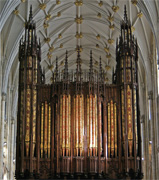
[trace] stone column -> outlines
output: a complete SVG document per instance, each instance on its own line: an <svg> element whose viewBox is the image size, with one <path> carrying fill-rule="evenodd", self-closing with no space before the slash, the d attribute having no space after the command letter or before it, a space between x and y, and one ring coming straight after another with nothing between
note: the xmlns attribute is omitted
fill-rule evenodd
<svg viewBox="0 0 159 180"><path fill-rule="evenodd" d="M9 180L13 180L13 160L14 146L14 131L15 121L12 117L11 124L11 137L10 152L10 166L9 170L10 168L9 176Z"/></svg>
<svg viewBox="0 0 159 180"><path fill-rule="evenodd" d="M1 111L0 124L0 179L2 179L3 171L3 151L4 137L4 127L5 113L5 107L6 95L4 92L2 95L2 99L1 103L2 103L1 107Z"/></svg>

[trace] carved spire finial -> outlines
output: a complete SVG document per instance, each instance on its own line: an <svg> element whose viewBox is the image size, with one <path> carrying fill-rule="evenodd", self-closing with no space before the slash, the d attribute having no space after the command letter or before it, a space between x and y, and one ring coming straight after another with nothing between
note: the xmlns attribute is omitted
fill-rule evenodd
<svg viewBox="0 0 159 180"><path fill-rule="evenodd" d="M55 75L55 81L59 80L58 79L58 58L56 56L56 62Z"/></svg>
<svg viewBox="0 0 159 180"><path fill-rule="evenodd" d="M64 74L64 79L67 80L68 80L68 53L66 49L66 51L65 63Z"/></svg>
<svg viewBox="0 0 159 180"><path fill-rule="evenodd" d="M32 21L33 17L32 12L32 6L31 4L30 8L29 21Z"/></svg>
<svg viewBox="0 0 159 180"><path fill-rule="evenodd" d="M128 20L127 14L126 5L124 7L124 21L127 22Z"/></svg>
<svg viewBox="0 0 159 180"><path fill-rule="evenodd" d="M90 81L93 80L93 62L92 53L92 49L90 52L90 68L89 77Z"/></svg>
<svg viewBox="0 0 159 180"><path fill-rule="evenodd" d="M81 79L81 67L80 60L81 62L80 53L80 47L78 47L77 52L78 53L77 56L77 65L76 74L77 78L76 76L76 81L80 81Z"/></svg>

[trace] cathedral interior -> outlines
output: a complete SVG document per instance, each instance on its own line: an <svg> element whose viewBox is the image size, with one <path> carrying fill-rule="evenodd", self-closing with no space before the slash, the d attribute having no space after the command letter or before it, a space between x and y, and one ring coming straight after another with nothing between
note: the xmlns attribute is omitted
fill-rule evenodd
<svg viewBox="0 0 159 180"><path fill-rule="evenodd" d="M10 1L0 0L0 108L0 179L6 180L21 179L147 179L159 179L159 59L159 2L155 0L148 1L144 0L91 0L20 0Z"/></svg>

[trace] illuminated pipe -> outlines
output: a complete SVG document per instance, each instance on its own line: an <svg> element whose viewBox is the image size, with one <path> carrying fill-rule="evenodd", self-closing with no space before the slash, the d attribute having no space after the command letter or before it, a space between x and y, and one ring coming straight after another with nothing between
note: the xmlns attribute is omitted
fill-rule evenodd
<svg viewBox="0 0 159 180"><path fill-rule="evenodd" d="M50 154L51 142L51 107L49 103L49 112L48 125L49 126L48 131L48 158L50 158Z"/></svg>
<svg viewBox="0 0 159 180"><path fill-rule="evenodd" d="M60 98L60 153L62 157L62 140L63 130L62 126L63 128L62 124L63 120L62 112L63 114L63 108L62 110L63 104L63 99L61 95ZM56 121L56 119L53 120ZM54 111L54 113L55 113L55 112Z"/></svg>
<svg viewBox="0 0 159 180"><path fill-rule="evenodd" d="M62 118L62 155L65 156L65 95L63 95L63 104L62 111L63 109Z"/></svg>
<svg viewBox="0 0 159 180"><path fill-rule="evenodd" d="M30 110L31 106L31 90L29 89L27 89L27 94L26 109L26 132L25 139L26 151L26 155L28 158L29 154L29 149L30 135L30 120L31 108Z"/></svg>
<svg viewBox="0 0 159 180"><path fill-rule="evenodd" d="M134 120L135 120L135 134L136 134L136 154L138 152L138 133L137 133L137 102L136 102L136 89L134 89ZM136 155L137 155L137 154Z"/></svg>
<svg viewBox="0 0 159 180"><path fill-rule="evenodd" d="M68 135L69 137L69 106L68 101L69 103L69 98L70 97L66 96L65 97L66 101L65 99L66 105L66 110L65 108L66 116L65 114L66 119L65 117L66 123L65 127L66 135L66 156L68 156L68 152L69 142Z"/></svg>
<svg viewBox="0 0 159 180"><path fill-rule="evenodd" d="M69 94L69 120L68 119L69 123L69 129L68 127L69 131L69 138L68 136L69 142L69 157L70 155L70 151L71 145L70 147L71 134L71 99L70 98L71 98Z"/></svg>
<svg viewBox="0 0 159 180"><path fill-rule="evenodd" d="M90 156L92 156L92 95L90 95L90 104L89 109L90 107L89 114L90 112L89 117L89 122L90 120L89 124L90 122L89 126L89 130L90 144Z"/></svg>
<svg viewBox="0 0 159 180"><path fill-rule="evenodd" d="M102 152L102 145L101 132L101 102L99 102L99 128L98 126L99 132L100 144L100 148L99 157Z"/></svg>
<svg viewBox="0 0 159 180"><path fill-rule="evenodd" d="M90 129L89 125L90 127L89 118L89 106L90 102L89 104L89 98L87 94L87 143L88 151L88 155L89 157L90 143L90 138L89 137L90 133L89 132Z"/></svg>
<svg viewBox="0 0 159 180"><path fill-rule="evenodd" d="M108 103L108 157L110 157L110 103Z"/></svg>
<svg viewBox="0 0 159 180"><path fill-rule="evenodd" d="M75 129L76 137L76 142L75 140L76 145L75 148L76 146L76 156L78 156L78 151L79 137L79 133L78 129L79 131L78 126L78 120L79 122L78 115L78 109L79 111L78 104L78 95L76 95L76 119L75 117L76 121L76 131Z"/></svg>
<svg viewBox="0 0 159 180"><path fill-rule="evenodd" d="M133 138L132 123L132 106L131 95L132 93L129 85L128 84L127 91L127 112L128 126L128 144L130 156L132 156L132 150L133 142Z"/></svg>
<svg viewBox="0 0 159 180"><path fill-rule="evenodd" d="M37 95L37 91L35 90L33 90L33 157L34 155L35 148L36 138L36 105Z"/></svg>
<svg viewBox="0 0 159 180"><path fill-rule="evenodd" d="M79 125L80 125L79 128L79 132L80 130L79 135L80 135L79 138L79 144L80 152L80 156L82 156L82 151L83 137L83 121L82 108L83 110L82 101L82 97L83 96L79 95L79 101L80 99L79 106L79 122L80 120Z"/></svg>
<svg viewBox="0 0 159 180"><path fill-rule="evenodd" d="M96 155L97 157L98 147L98 143L97 145L98 139L98 126L97 121L98 123L97 114L97 97L95 94L95 145L96 151Z"/></svg>
<svg viewBox="0 0 159 180"><path fill-rule="evenodd" d="M47 148L48 150L47 146L47 142L48 138L47 140L48 136L47 133L48 135L48 105L46 100L45 102L45 117L44 126L45 124L44 128L45 132L44 130L45 133L44 138L44 151L46 156L47 154Z"/></svg>
<svg viewBox="0 0 159 180"><path fill-rule="evenodd" d="M121 96L122 106L122 135L123 147L124 153L125 151L125 143L124 145L125 141L125 116L124 103L125 105L124 100L124 91L122 88L121 92Z"/></svg>
<svg viewBox="0 0 159 180"><path fill-rule="evenodd" d="M115 157L117 157L117 112L116 103L114 103L114 116L115 130L114 128L115 134Z"/></svg>
<svg viewBox="0 0 159 180"><path fill-rule="evenodd" d="M74 111L74 120L75 118L74 125L74 157L76 154L76 97L74 97L73 103L74 103L73 107Z"/></svg>
<svg viewBox="0 0 159 180"><path fill-rule="evenodd" d="M92 102L93 107L92 108L92 142L93 152L93 156L95 156L95 98L93 95L92 99L93 97L93 104Z"/></svg>
<svg viewBox="0 0 159 180"><path fill-rule="evenodd" d="M114 111L113 106L113 102L111 99L111 152L112 158L114 155Z"/></svg>
<svg viewBox="0 0 159 180"><path fill-rule="evenodd" d="M41 159L43 156L43 130L44 116L44 105L42 102L41 111Z"/></svg>

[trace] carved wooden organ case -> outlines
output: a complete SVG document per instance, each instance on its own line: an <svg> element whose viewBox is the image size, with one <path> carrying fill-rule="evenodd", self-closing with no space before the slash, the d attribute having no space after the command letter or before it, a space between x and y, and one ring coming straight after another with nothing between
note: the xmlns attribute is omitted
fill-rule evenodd
<svg viewBox="0 0 159 180"><path fill-rule="evenodd" d="M58 72L58 58L56 61L56 67L53 76L53 81L51 85L46 85L44 76L42 73L40 65L41 57L40 45L37 41L35 24L32 18L32 11L30 11L30 16L25 28L25 37L20 41L19 58L20 62L19 77L19 94L17 132L16 173L16 179L31 179L38 178L43 179L66 178L124 178L128 177L142 179L141 146L141 135L139 113L139 105L137 69L138 51L137 43L132 34L130 23L125 12L124 20L121 23L121 35L116 47L116 62L117 60L116 70L113 74L113 84L109 85L105 83L101 60L100 60L98 73L94 71L92 52L90 54L90 68L88 73L83 73L81 67L80 50L78 50L77 57L77 65L76 72L71 74L68 70L68 58L66 54L64 69L62 73Z"/></svg>

